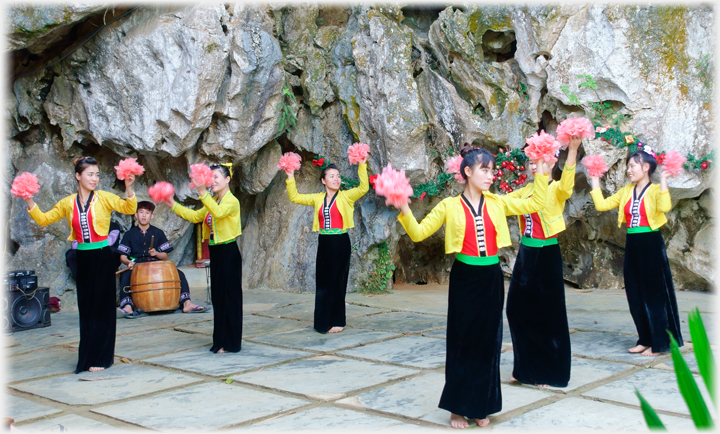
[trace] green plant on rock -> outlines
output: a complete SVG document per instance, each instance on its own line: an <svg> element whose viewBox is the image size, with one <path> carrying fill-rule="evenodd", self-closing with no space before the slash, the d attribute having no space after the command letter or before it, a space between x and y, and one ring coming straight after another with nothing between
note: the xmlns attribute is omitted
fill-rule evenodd
<svg viewBox="0 0 720 434"><path fill-rule="evenodd" d="M373 266L372 270L359 285L361 293L377 294L384 293L391 293L388 288L388 285L395 269L387 242L382 242L377 245L377 255L372 262Z"/></svg>
<svg viewBox="0 0 720 434"><path fill-rule="evenodd" d="M680 392L687 405L696 428L701 429L714 429L714 423L710 415L707 405L687 364L681 354L676 340L669 331L672 359ZM710 348L709 340L698 309L697 308L689 313L689 327L694 350L701 376L707 388L714 405L717 406L717 399L715 393L715 360ZM656 413L636 388L635 392L640 401L642 410L649 429L662 430L666 429Z"/></svg>
<svg viewBox="0 0 720 434"><path fill-rule="evenodd" d="M295 128L297 120L293 107L297 102L295 96L287 84L283 86L282 96L283 94L283 100L276 106L280 110L278 128L278 133L275 138L279 137L287 131Z"/></svg>

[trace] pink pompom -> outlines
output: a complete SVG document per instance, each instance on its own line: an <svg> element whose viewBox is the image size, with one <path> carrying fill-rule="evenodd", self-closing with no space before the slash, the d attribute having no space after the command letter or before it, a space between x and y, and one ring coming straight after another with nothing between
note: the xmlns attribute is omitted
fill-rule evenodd
<svg viewBox="0 0 720 434"><path fill-rule="evenodd" d="M14 196L25 199L29 199L39 192L40 188L37 176L27 172L23 172L14 179L11 188L11 192Z"/></svg>
<svg viewBox="0 0 720 434"><path fill-rule="evenodd" d="M117 178L120 180L125 180L128 176L133 175L142 175L144 172L144 167L138 163L136 158L128 158L120 161L118 165L114 167L116 171Z"/></svg>
<svg viewBox="0 0 720 434"><path fill-rule="evenodd" d="M404 170L396 171L389 163L377 177L374 182L376 194L386 197L386 205L392 205L399 209L404 204L409 204L409 198L413 195L413 190L408 180L405 176Z"/></svg>
<svg viewBox="0 0 720 434"><path fill-rule="evenodd" d="M466 182L462 176L460 172L460 168L463 158L463 157L459 155L454 157L453 157L447 161L446 166L448 173L454 173L454 179L458 182L462 184Z"/></svg>
<svg viewBox="0 0 720 434"><path fill-rule="evenodd" d="M161 181L148 188L148 193L153 201L158 203L166 201L167 199L171 199L174 195L175 190L173 185L170 182Z"/></svg>
<svg viewBox="0 0 720 434"><path fill-rule="evenodd" d="M369 145L362 143L355 143L348 148L348 155L350 164L356 164L366 160L368 156L369 150Z"/></svg>
<svg viewBox="0 0 720 434"><path fill-rule="evenodd" d="M663 170L670 172L671 176L674 177L681 175L684 171L683 166L687 160L687 158L683 156L678 152L674 150L670 150L665 153L662 166Z"/></svg>
<svg viewBox="0 0 720 434"><path fill-rule="evenodd" d="M530 138L526 139L527 146L524 151L526 155L534 161L543 159L548 163L557 162L556 153L560 147L560 143L552 135L548 134L543 131L542 129L540 133L534 133Z"/></svg>
<svg viewBox="0 0 720 434"><path fill-rule="evenodd" d="M212 185L214 179L212 169L208 166L202 163L195 164L191 164L190 169L190 176L191 182L188 187L192 189L199 185L203 184L207 187Z"/></svg>
<svg viewBox="0 0 720 434"><path fill-rule="evenodd" d="M286 173L290 171L294 171L300 169L301 165L301 156L292 152L288 152L283 154L280 159L276 166L280 170L284 170Z"/></svg>
<svg viewBox="0 0 720 434"><path fill-rule="evenodd" d="M609 170L608 169L607 165L601 155L588 155L582 159L581 164L586 168L588 176L593 177L600 177Z"/></svg>
<svg viewBox="0 0 720 434"><path fill-rule="evenodd" d="M590 139L595 139L595 132L591 121L586 118L576 118L569 118L561 122L556 129L557 140L566 148L573 136Z"/></svg>

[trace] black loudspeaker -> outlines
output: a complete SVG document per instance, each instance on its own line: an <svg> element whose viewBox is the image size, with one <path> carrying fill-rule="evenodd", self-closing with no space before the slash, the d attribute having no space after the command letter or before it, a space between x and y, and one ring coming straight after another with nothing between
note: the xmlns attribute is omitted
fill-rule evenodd
<svg viewBox="0 0 720 434"><path fill-rule="evenodd" d="M6 290L1 307L4 314L3 330L6 332L13 332L37 328L47 327L51 325L51 317L49 287L39 287L35 290L31 291L24 291L19 289L11 290Z"/></svg>

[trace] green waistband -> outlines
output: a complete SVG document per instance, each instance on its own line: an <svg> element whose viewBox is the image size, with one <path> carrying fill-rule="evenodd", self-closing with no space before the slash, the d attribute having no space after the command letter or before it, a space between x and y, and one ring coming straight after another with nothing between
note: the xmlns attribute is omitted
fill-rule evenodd
<svg viewBox="0 0 720 434"><path fill-rule="evenodd" d="M630 234L640 233L657 232L658 230L659 229L655 229L653 230L652 228L645 226L641 226L643 227L637 227L627 228L627 233Z"/></svg>
<svg viewBox="0 0 720 434"><path fill-rule="evenodd" d="M235 242L235 239L230 239L230 240L222 242L215 242L211 240L210 239L209 244L210 246L219 245L229 244L230 243Z"/></svg>
<svg viewBox="0 0 720 434"><path fill-rule="evenodd" d="M457 253L456 259L466 264L471 265L491 265L498 264L499 260L497 255L491 256L481 257L469 256L461 253Z"/></svg>
<svg viewBox="0 0 720 434"><path fill-rule="evenodd" d="M107 240L102 240L102 241L91 243L78 243L77 251L78 250L88 250L99 249L104 247L109 246L109 244Z"/></svg>
<svg viewBox="0 0 720 434"><path fill-rule="evenodd" d="M521 244L530 247L535 247L540 248L545 246L554 245L558 244L557 238L553 237L554 238L542 239L538 239L522 236L521 240Z"/></svg>
<svg viewBox="0 0 720 434"><path fill-rule="evenodd" d="M321 229L320 228L319 233L323 235L327 235L342 234L347 233L347 229L339 229L335 228L337 229Z"/></svg>

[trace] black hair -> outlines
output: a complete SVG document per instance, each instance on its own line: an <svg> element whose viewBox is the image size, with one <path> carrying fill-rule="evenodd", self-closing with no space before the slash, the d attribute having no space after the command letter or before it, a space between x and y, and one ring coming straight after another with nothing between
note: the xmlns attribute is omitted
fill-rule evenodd
<svg viewBox="0 0 720 434"><path fill-rule="evenodd" d="M96 160L92 157L87 157L84 156L80 157L76 157L72 160L75 167L75 173L79 174L81 175L88 167L93 166L97 166L98 164Z"/></svg>
<svg viewBox="0 0 720 434"><path fill-rule="evenodd" d="M655 171L657 167L657 160L650 154L642 150L638 150L627 157L626 161L626 165L632 160L641 165L644 163L649 163L649 171L648 175L652 176Z"/></svg>
<svg viewBox="0 0 720 434"><path fill-rule="evenodd" d="M468 143L465 143L459 154L463 157L460 167L461 176L467 181L467 176L464 170L465 167L469 167L473 169L475 165L480 164L481 167L488 167L493 168L495 164L495 157L488 150L476 147L474 147Z"/></svg>
<svg viewBox="0 0 720 434"><path fill-rule="evenodd" d="M325 177L327 173L330 169L334 169L339 171L339 169L336 165L331 163L332 164L329 164L323 169L322 170L320 178L320 180L323 180Z"/></svg>
<svg viewBox="0 0 720 434"><path fill-rule="evenodd" d="M220 169L225 177L230 177L232 178L230 171L228 167L220 164L212 164L214 165L210 165L210 169L213 170Z"/></svg>
<svg viewBox="0 0 720 434"><path fill-rule="evenodd" d="M155 206L152 202L148 201L141 201L137 203L137 210L144 209L148 210L152 213L154 212Z"/></svg>

